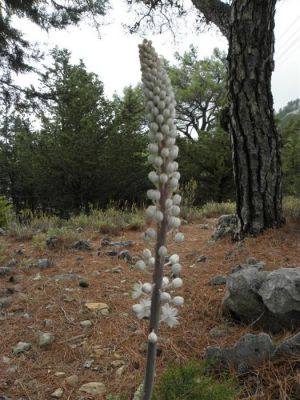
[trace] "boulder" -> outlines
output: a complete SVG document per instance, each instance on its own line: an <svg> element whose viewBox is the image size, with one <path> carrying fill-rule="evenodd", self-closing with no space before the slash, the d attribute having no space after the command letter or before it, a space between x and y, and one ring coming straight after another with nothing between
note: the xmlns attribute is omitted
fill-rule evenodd
<svg viewBox="0 0 300 400"><path fill-rule="evenodd" d="M300 267L296 268L281 268L272 272L260 271L255 264L239 270L228 277L226 290L223 302L225 312L229 312L234 318L242 322L254 324L274 333L282 331L286 329L295 329L300 327Z"/></svg>
<svg viewBox="0 0 300 400"><path fill-rule="evenodd" d="M213 359L219 362L226 367L233 366L240 370L244 370L251 366L272 358L275 353L276 347L269 335L265 333L261 333L257 335L249 334L243 335L233 347L229 347L222 349L219 347L208 347L205 356L206 359Z"/></svg>
<svg viewBox="0 0 300 400"><path fill-rule="evenodd" d="M236 215L234 214L229 214L227 215L222 215L218 220L213 233L212 238L215 241L220 239L224 237L225 236L230 235L235 238L238 225L238 219Z"/></svg>
<svg viewBox="0 0 300 400"><path fill-rule="evenodd" d="M75 242L74 242L72 246L74 249L81 250L89 250L91 249L91 245L89 241L87 240L79 240Z"/></svg>

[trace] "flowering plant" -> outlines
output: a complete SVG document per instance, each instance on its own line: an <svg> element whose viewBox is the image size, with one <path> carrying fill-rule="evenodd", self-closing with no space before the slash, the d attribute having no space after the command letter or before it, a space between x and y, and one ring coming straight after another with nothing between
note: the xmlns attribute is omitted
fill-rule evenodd
<svg viewBox="0 0 300 400"><path fill-rule="evenodd" d="M143 259L136 262L136 267L140 270L153 269L153 283L138 283L134 284L133 299L140 298L140 302L133 305L133 310L139 319L150 318L149 328L147 361L143 392L143 400L150 400L152 395L159 324L164 323L172 328L178 324L178 311L176 307L183 305L184 299L180 296L173 296L168 291L182 287L183 282L179 276L182 268L177 253L168 257L167 242L167 235L173 235L175 242L183 242L184 234L178 231L181 223L179 216L180 210L181 196L175 193L178 187L180 176L178 169L178 164L175 160L178 155L178 148L176 144L177 130L174 122L175 114L175 98L170 80L152 45L151 41L144 40L139 47L143 87L146 109L146 116L149 123L149 141L148 150L150 154L148 159L155 169L149 173L149 180L154 184L154 189L148 190L147 195L152 202L145 212L156 224L156 230L152 228L147 229L143 236L146 241L156 240L154 254L148 249L143 250ZM171 278L163 275L168 267L171 273Z"/></svg>

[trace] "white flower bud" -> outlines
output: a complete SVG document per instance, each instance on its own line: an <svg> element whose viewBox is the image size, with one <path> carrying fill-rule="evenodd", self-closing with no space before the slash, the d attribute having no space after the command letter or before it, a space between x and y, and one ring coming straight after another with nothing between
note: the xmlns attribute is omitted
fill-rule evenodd
<svg viewBox="0 0 300 400"><path fill-rule="evenodd" d="M170 130L169 126L165 124L163 126L162 124L161 130L164 135L168 135Z"/></svg>
<svg viewBox="0 0 300 400"><path fill-rule="evenodd" d="M182 269L182 268L181 264L177 263L176 263L172 265L171 270L174 275L179 275L181 273Z"/></svg>
<svg viewBox="0 0 300 400"><path fill-rule="evenodd" d="M157 154L159 149L157 144L153 143L149 143L147 147L149 152L153 154Z"/></svg>
<svg viewBox="0 0 300 400"><path fill-rule="evenodd" d="M158 103L158 107L160 111L163 111L165 108L165 102L163 101L159 101Z"/></svg>
<svg viewBox="0 0 300 400"><path fill-rule="evenodd" d="M153 132L157 132L159 128L158 124L156 122L152 122L150 126L150 128Z"/></svg>
<svg viewBox="0 0 300 400"><path fill-rule="evenodd" d="M158 122L157 118L159 115L159 109L157 107L153 107L151 112L152 112L153 115L156 116L156 121Z"/></svg>
<svg viewBox="0 0 300 400"><path fill-rule="evenodd" d="M176 243L180 243L184 241L184 234L180 232L178 232L177 234L176 232L175 238L176 239L174 239Z"/></svg>
<svg viewBox="0 0 300 400"><path fill-rule="evenodd" d="M174 300L172 301L174 305L178 306L182 306L184 303L184 298L180 296L176 296L172 299Z"/></svg>
<svg viewBox="0 0 300 400"><path fill-rule="evenodd" d="M173 217L169 217L168 223L170 228L175 228L175 229L179 228L179 227L181 224L181 222L179 218L175 217L171 216Z"/></svg>
<svg viewBox="0 0 300 400"><path fill-rule="evenodd" d="M171 208L173 204L173 203L172 199L168 198L165 202L165 207L167 208Z"/></svg>
<svg viewBox="0 0 300 400"><path fill-rule="evenodd" d="M183 284L183 282L181 278L175 278L172 282L173 289L174 288L181 288Z"/></svg>
<svg viewBox="0 0 300 400"><path fill-rule="evenodd" d="M176 178L172 178L170 181L170 186L172 189L176 189L177 188L179 183L177 179Z"/></svg>
<svg viewBox="0 0 300 400"><path fill-rule="evenodd" d="M148 294L152 292L152 285L149 283L144 283L142 286L142 288L143 292Z"/></svg>
<svg viewBox="0 0 300 400"><path fill-rule="evenodd" d="M151 189L147 191L147 196L150 200L157 201L160 199L160 192L157 190L155 190Z"/></svg>
<svg viewBox="0 0 300 400"><path fill-rule="evenodd" d="M173 173L174 171L174 164L175 163L171 162L167 164L166 168L166 172L169 174Z"/></svg>
<svg viewBox="0 0 300 400"><path fill-rule="evenodd" d="M152 254L150 250L148 249L144 249L143 251L143 255L146 259L150 258Z"/></svg>
<svg viewBox="0 0 300 400"><path fill-rule="evenodd" d="M180 205L182 198L179 194L175 194L173 197L173 203L176 205Z"/></svg>
<svg viewBox="0 0 300 400"><path fill-rule="evenodd" d="M176 139L174 138L168 137L165 142L165 145L168 147L172 147L176 141Z"/></svg>
<svg viewBox="0 0 300 400"><path fill-rule="evenodd" d="M170 152L170 157L173 159L177 158L179 150L178 146L175 146L175 145L171 147Z"/></svg>
<svg viewBox="0 0 300 400"><path fill-rule="evenodd" d="M161 256L166 256L167 254L167 248L164 246L160 246L159 251L158 249L158 254Z"/></svg>
<svg viewBox="0 0 300 400"><path fill-rule="evenodd" d="M148 175L149 180L153 183L155 184L159 182L159 176L155 173L157 172L151 171Z"/></svg>
<svg viewBox="0 0 300 400"><path fill-rule="evenodd" d="M146 234L149 238L154 239L156 236L156 232L153 228L149 228L146 230Z"/></svg>
<svg viewBox="0 0 300 400"><path fill-rule="evenodd" d="M155 159L155 155L151 154L148 156L148 160L152 165Z"/></svg>
<svg viewBox="0 0 300 400"><path fill-rule="evenodd" d="M162 124L164 120L164 119L163 115L159 114L158 113L156 117L156 121L158 124Z"/></svg>
<svg viewBox="0 0 300 400"><path fill-rule="evenodd" d="M169 155L169 150L168 148L164 148L160 151L162 152L160 153L163 158L167 158Z"/></svg>
<svg viewBox="0 0 300 400"><path fill-rule="evenodd" d="M163 115L165 119L169 118L171 114L169 110L169 109L166 108L165 110L164 108ZM172 122L173 124L173 121Z"/></svg>
<svg viewBox="0 0 300 400"><path fill-rule="evenodd" d="M155 258L153 257L151 257L148 259L148 263L149 267L154 267L155 265Z"/></svg>
<svg viewBox="0 0 300 400"><path fill-rule="evenodd" d="M161 90L160 93L160 97L161 99L165 99L166 95L166 91L165 90Z"/></svg>
<svg viewBox="0 0 300 400"><path fill-rule="evenodd" d="M150 205L152 206L149 206L146 210L146 214L147 216L152 218L154 215L156 211L156 206Z"/></svg>
<svg viewBox="0 0 300 400"><path fill-rule="evenodd" d="M164 218L164 216L162 212L158 210L157 210L154 215L153 217L155 221L160 222L162 222Z"/></svg>
<svg viewBox="0 0 300 400"><path fill-rule="evenodd" d="M139 260L135 265L136 269L141 270L139 271L144 271L146 269L146 265L144 261L143 260Z"/></svg>
<svg viewBox="0 0 300 400"><path fill-rule="evenodd" d="M164 138L162 133L161 132L157 132L155 135L155 139L157 142L161 142L163 139Z"/></svg>
<svg viewBox="0 0 300 400"><path fill-rule="evenodd" d="M164 288L168 286L169 284L169 278L167 277L163 277L162 282L162 287Z"/></svg>
<svg viewBox="0 0 300 400"><path fill-rule="evenodd" d="M160 295L160 300L163 301L169 301L171 299L171 295L169 293L165 292L161 292Z"/></svg>
<svg viewBox="0 0 300 400"><path fill-rule="evenodd" d="M173 265L174 264L179 262L179 256L177 254L173 254L170 258L169 262L170 261Z"/></svg>
<svg viewBox="0 0 300 400"><path fill-rule="evenodd" d="M155 343L157 342L158 338L155 332L153 330L148 336L148 341L151 343Z"/></svg>
<svg viewBox="0 0 300 400"><path fill-rule="evenodd" d="M180 207L176 205L173 205L170 211L173 216L179 216L180 212Z"/></svg>
<svg viewBox="0 0 300 400"><path fill-rule="evenodd" d="M160 156L156 156L158 157L155 157L154 162L155 165L159 167L163 164L163 160Z"/></svg>
<svg viewBox="0 0 300 400"><path fill-rule="evenodd" d="M160 182L160 183L165 184L168 182L168 176L165 174L161 174L159 178Z"/></svg>

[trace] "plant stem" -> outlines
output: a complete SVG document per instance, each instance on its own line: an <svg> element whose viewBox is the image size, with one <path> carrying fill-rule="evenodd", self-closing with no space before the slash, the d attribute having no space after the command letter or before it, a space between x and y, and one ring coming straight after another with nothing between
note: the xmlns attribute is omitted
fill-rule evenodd
<svg viewBox="0 0 300 400"><path fill-rule="evenodd" d="M163 213L164 217L163 221L157 226L157 239L155 251L155 267L153 275L153 280L154 284L151 301L151 310L149 328L149 333L154 331L158 338L159 328L160 306L160 294L163 276L163 269L165 261L165 256L159 256L159 248L165 245L166 241L167 227L167 221L165 209L165 201L168 195L168 188L165 184L161 189L160 208ZM157 350L157 341L155 343L148 341L147 359L145 377L143 391L143 400L151 400L152 396L154 381L155 365Z"/></svg>

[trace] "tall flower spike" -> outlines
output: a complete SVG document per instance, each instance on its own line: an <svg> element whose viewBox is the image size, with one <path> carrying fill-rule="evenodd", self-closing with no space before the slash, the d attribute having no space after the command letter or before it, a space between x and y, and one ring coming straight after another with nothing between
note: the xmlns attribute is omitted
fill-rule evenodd
<svg viewBox="0 0 300 400"><path fill-rule="evenodd" d="M160 321L174 328L178 323L178 310L173 306L181 306L185 302L181 296L172 297L167 291L182 287L182 280L178 276L181 270L179 262L179 256L175 254L171 255L168 264L165 260L168 254L167 243L167 235L168 231L178 230L180 223L179 215L181 198L178 194L174 194L178 187L180 176L176 159L179 151L176 145L177 130L174 122L176 102L173 90L170 81L164 68L150 41L144 40L139 48L146 113L149 124L149 138L150 142L148 146L149 155L148 160L154 168L148 175L150 182L155 186L146 193L152 204L147 208L146 215L156 223L156 231L149 227L143 237L146 241L156 240L155 249L153 256L149 249L144 250L143 254L144 260L138 260L137 267L142 270L147 266L154 269L152 283L136 284L133 293L134 299L143 296L139 304L133 305L133 310L138 318L146 318L150 315L147 361L143 392L143 400L150 400L152 395L158 334ZM173 281L165 276L164 267L172 264ZM172 235L177 243L183 242L184 236L180 231ZM149 295L149 300L144 299Z"/></svg>

